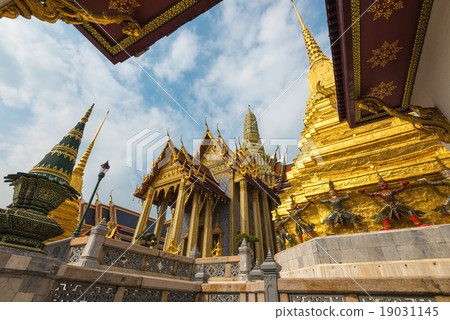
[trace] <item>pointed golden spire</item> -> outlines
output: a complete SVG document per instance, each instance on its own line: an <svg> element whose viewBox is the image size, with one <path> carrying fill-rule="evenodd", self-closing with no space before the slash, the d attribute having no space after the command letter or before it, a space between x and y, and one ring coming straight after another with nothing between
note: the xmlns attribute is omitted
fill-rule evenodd
<svg viewBox="0 0 450 320"><path fill-rule="evenodd" d="M310 32L306 27L301 17L293 0L291 0L301 25L303 35L308 55L310 62L310 66L312 66L314 62L315 62L322 59L328 59L323 53L321 49L313 37Z"/></svg>
<svg viewBox="0 0 450 320"><path fill-rule="evenodd" d="M82 178L84 174L84 170L86 166L88 160L93 148L94 144L103 125L109 113L109 109L106 114L93 139L87 148L73 172L71 182L71 186L75 188L80 194L83 182Z"/></svg>
<svg viewBox="0 0 450 320"><path fill-rule="evenodd" d="M84 175L84 170L89 157L92 150L97 137L109 113L109 110L108 110L102 122L95 135L93 139L87 148L85 152L74 170L74 172L76 171L80 173L82 177L83 173Z"/></svg>

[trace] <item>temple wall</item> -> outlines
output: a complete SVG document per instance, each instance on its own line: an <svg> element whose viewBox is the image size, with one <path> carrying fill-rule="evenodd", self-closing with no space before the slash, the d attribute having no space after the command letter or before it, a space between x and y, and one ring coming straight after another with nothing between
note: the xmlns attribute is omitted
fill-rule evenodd
<svg viewBox="0 0 450 320"><path fill-rule="evenodd" d="M101 238L90 242L90 236L71 240L70 244L71 248L65 262L49 256L4 248L0 248L0 301L72 301L76 300L104 302L109 301L152 301L156 302L175 301L179 302L218 301L265 302L265 291L264 280L248 281L239 281L240 256L194 259L135 245L131 245L117 240ZM430 273L420 275L416 273L377 276L376 272L359 277L354 274L350 276L328 275L324 273L319 277L309 277L281 278L277 280L278 297L280 301L307 301L311 302L330 301L367 301L368 295L378 301L450 301L449 262L437 259L427 265L428 270L441 269L442 275ZM375 245L385 243L387 249L390 240L392 248L399 241L405 246L421 248L421 253L433 252L435 258L440 254L433 249L432 243L437 243L442 255L447 254L450 226L434 226L426 228L389 231L377 234L369 233L364 235L370 236L365 243ZM358 237L365 236L357 234L316 239L306 243L312 248L313 244L318 247L317 239L330 249L333 243L337 243L341 251L345 251L341 239L346 238L349 246L357 249ZM89 246L94 247L100 245L101 249L96 260L99 266L87 268L79 264L91 251L84 249ZM210 276L207 283L192 282L192 276L203 263ZM395 260L400 264L411 266L424 260L410 253L408 261ZM275 255L277 261L282 256L293 254L298 246ZM351 268L358 268L357 263L353 263ZM419 233L411 234L416 229ZM325 259L319 255L318 259ZM339 251L336 247L333 252ZM90 290L85 292L91 286Z"/></svg>
<svg viewBox="0 0 450 320"><path fill-rule="evenodd" d="M324 278L355 277L378 277L431 276L438 277L450 275L450 224L443 225L376 232L332 236L316 238L276 254L275 259L282 267L281 278Z"/></svg>
<svg viewBox="0 0 450 320"><path fill-rule="evenodd" d="M219 222L220 228L224 231L223 238L223 255L225 256L232 255L229 253L230 249L230 241L234 241L234 239L230 239L230 229L229 208L229 204L227 203L218 203L217 206L216 210L219 218ZM215 224L213 224L214 228Z"/></svg>

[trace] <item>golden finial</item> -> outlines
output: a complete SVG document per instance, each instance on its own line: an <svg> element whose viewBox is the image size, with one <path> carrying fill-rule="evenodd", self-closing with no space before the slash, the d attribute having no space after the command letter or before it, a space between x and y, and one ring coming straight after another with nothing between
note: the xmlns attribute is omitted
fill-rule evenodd
<svg viewBox="0 0 450 320"><path fill-rule="evenodd" d="M248 108L248 112L250 113L251 112L251 108L249 103Z"/></svg>
<svg viewBox="0 0 450 320"><path fill-rule="evenodd" d="M84 124L86 124L92 112L92 110L95 104L92 104L90 108L88 110L84 116L81 120L80 122Z"/></svg>
<svg viewBox="0 0 450 320"><path fill-rule="evenodd" d="M84 174L84 170L86 166L88 160L93 148L95 142L98 136L109 113L109 110L108 110L95 135L93 139L88 146L85 152L78 163L73 172L72 176L77 175L77 174L82 177ZM91 110L94 105L89 109Z"/></svg>
<svg viewBox="0 0 450 320"><path fill-rule="evenodd" d="M167 128L167 135L169 138L170 140L169 128Z"/></svg>
<svg viewBox="0 0 450 320"><path fill-rule="evenodd" d="M217 123L216 127L218 134L219 138L221 135L219 128L219 123Z"/></svg>
<svg viewBox="0 0 450 320"><path fill-rule="evenodd" d="M306 27L302 19L300 13L299 15L299 11L298 11L296 6L293 0L291 0L291 1L293 5L299 20L302 28L302 31L306 29Z"/></svg>
<svg viewBox="0 0 450 320"><path fill-rule="evenodd" d="M310 61L310 65L311 65L316 61L322 59L327 59L327 57L322 53L321 49L309 31L306 27L297 9L293 0L291 0L301 25L303 35L308 55Z"/></svg>
<svg viewBox="0 0 450 320"><path fill-rule="evenodd" d="M113 188L110 192L110 203L112 203L112 193L114 190Z"/></svg>
<svg viewBox="0 0 450 320"><path fill-rule="evenodd" d="M181 152L181 149L185 149L184 144L182 139L182 135L180 135L181 146L180 150Z"/></svg>
<svg viewBox="0 0 450 320"><path fill-rule="evenodd" d="M205 125L207 129L208 132L209 130L209 128L207 122L207 116L205 116Z"/></svg>

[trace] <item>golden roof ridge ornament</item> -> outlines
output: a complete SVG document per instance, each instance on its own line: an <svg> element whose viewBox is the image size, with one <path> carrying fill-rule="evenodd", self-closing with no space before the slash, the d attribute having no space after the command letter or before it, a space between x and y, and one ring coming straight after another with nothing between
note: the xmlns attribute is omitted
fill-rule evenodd
<svg viewBox="0 0 450 320"><path fill-rule="evenodd" d="M218 133L218 137L221 137L221 134L219 128L219 123L217 123L216 128L216 129Z"/></svg>
<svg viewBox="0 0 450 320"><path fill-rule="evenodd" d="M308 55L310 62L310 66L311 66L317 61L323 59L328 59L323 53L320 47L317 43L312 35L305 25L297 8L293 0L291 0L298 18L301 25L303 35Z"/></svg>
<svg viewBox="0 0 450 320"><path fill-rule="evenodd" d="M205 120L203 121L205 121L205 125L207 129L207 131L210 131L207 123L207 116L205 116Z"/></svg>

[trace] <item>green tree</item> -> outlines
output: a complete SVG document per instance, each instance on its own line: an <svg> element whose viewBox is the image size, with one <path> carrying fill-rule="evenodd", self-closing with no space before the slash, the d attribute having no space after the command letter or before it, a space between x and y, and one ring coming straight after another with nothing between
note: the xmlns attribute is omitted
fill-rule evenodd
<svg viewBox="0 0 450 320"><path fill-rule="evenodd" d="M250 247L253 243L258 242L259 242L259 239L255 236L250 236L245 233L241 233L235 236L235 240L237 245L237 247L239 247L244 239L245 238Z"/></svg>

